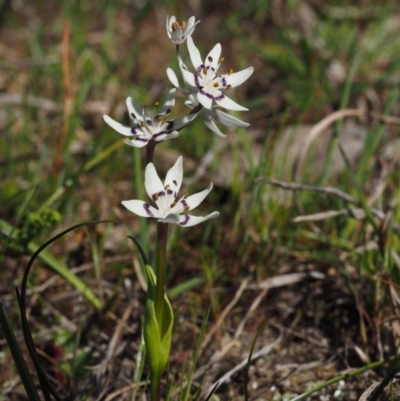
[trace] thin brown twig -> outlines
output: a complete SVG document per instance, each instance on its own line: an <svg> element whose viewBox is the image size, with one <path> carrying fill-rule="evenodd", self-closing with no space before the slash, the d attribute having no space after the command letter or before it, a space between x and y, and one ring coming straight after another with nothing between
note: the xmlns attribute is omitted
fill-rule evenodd
<svg viewBox="0 0 400 401"><path fill-rule="evenodd" d="M98 370L98 379L100 382L100 376L104 376L108 370L110 372L112 371L113 359L116 353L117 346L119 343L125 328L127 322L133 309L133 305L131 303L125 311L122 318L118 324L111 339L109 343L105 359L101 363ZM102 391L97 399L97 400L101 400L105 394L108 388L107 387L112 375L109 374L104 383Z"/></svg>
<svg viewBox="0 0 400 401"><path fill-rule="evenodd" d="M123 394L138 387L144 386L148 384L148 383L144 381L142 382L134 383L125 387L122 388L110 394L106 397L104 401L111 401L117 397L118 397Z"/></svg>
<svg viewBox="0 0 400 401"><path fill-rule="evenodd" d="M232 369L226 373L212 384L205 393L209 393L214 386L218 383L220 385L226 382L229 382L232 376L237 372L245 367L249 362L249 355L247 355L241 362ZM276 345L277 345L282 341L283 337L282 332L278 338L271 343L265 346L257 352L252 355L250 363L257 359L270 353Z"/></svg>
<svg viewBox="0 0 400 401"><path fill-rule="evenodd" d="M337 188L333 187L324 187L308 185L304 184L292 183L285 182L271 178L258 177L255 181L257 183L265 183L280 187L280 188L293 191L310 191L324 193L333 195L346 201L350 203L356 204L359 202L355 198Z"/></svg>
<svg viewBox="0 0 400 401"><path fill-rule="evenodd" d="M241 295L245 290L249 282L249 278L245 278L236 292L233 298L229 304L225 308L219 317L215 324L207 334L204 339L201 345L200 354L208 344L217 331L220 327L227 316L239 300Z"/></svg>
<svg viewBox="0 0 400 401"><path fill-rule="evenodd" d="M255 180L256 183L260 184L264 183L273 185L279 187L283 189L294 191L310 191L328 194L333 195L355 205L360 206L360 202L355 198L339 189L332 187L324 187L285 182L274 179L271 179L263 177L260 177ZM385 213L373 207L369 207L369 209L373 215L383 221L386 217ZM391 228L398 234L400 234L400 225L396 223L392 223Z"/></svg>

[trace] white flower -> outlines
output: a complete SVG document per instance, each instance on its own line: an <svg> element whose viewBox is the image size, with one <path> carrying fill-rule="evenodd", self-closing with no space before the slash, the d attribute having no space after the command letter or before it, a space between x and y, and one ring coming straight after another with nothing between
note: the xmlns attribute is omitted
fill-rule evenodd
<svg viewBox="0 0 400 401"><path fill-rule="evenodd" d="M194 226L206 220L219 216L219 212L214 212L204 217L193 216L188 214L182 214L197 207L201 203L211 190L213 185L211 183L208 188L199 193L189 196L184 196L177 198L182 183L183 175L183 160L180 156L176 163L168 172L164 184L161 181L152 162L148 164L145 171L145 185L146 191L151 200L155 203L155 207L141 200L135 200L123 201L122 203L127 209L136 214L143 217L152 217L157 218L159 222L168 223L176 223L184 227Z"/></svg>
<svg viewBox="0 0 400 401"><path fill-rule="evenodd" d="M205 123L208 128L221 137L227 136L223 134L215 123L214 120L226 126L236 128L245 128L249 126L249 124L220 110L217 110L218 104L213 104L211 109L201 108L200 114L204 120ZM192 109L199 105L199 101L197 95L197 89L190 91L180 87L178 79L176 75L172 69L168 68L167 70L167 74L170 81L183 95L186 99L185 104Z"/></svg>
<svg viewBox="0 0 400 401"><path fill-rule="evenodd" d="M166 26L168 36L172 43L178 45L184 42L187 38L191 36L194 31L195 27L200 21L195 22L195 16L190 17L187 23L183 21L180 26L176 19L174 15L169 19L167 15Z"/></svg>
<svg viewBox="0 0 400 401"><path fill-rule="evenodd" d="M248 110L224 95L226 91L239 85L248 79L254 71L254 67L249 67L241 71L234 73L231 69L229 74L217 75L217 71L223 59L221 57L221 46L218 42L210 52L203 63L201 55L190 36L187 41L191 60L194 67L198 73L194 74L188 71L182 63L180 65L183 76L187 84L198 90L197 95L198 101L207 109L212 109L213 101L221 107L231 110Z"/></svg>
<svg viewBox="0 0 400 401"><path fill-rule="evenodd" d="M135 147L144 147L151 139L157 142L178 137L178 131L196 118L198 114L193 114L180 118L165 121L165 117L169 114L175 103L175 95L176 89L171 89L168 94L165 102L158 114L156 114L154 109L152 113L147 113L145 107L140 107L132 98L128 97L126 102L130 117L133 121L133 127L123 125L114 120L107 115L103 115L104 121L111 127L121 134L128 137L124 142L129 145Z"/></svg>

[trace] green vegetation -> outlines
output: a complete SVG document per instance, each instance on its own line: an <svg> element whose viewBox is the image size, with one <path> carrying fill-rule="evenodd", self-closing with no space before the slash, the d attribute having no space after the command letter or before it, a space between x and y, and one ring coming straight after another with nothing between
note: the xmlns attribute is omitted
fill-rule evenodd
<svg viewBox="0 0 400 401"><path fill-rule="evenodd" d="M170 226L167 272L168 287L175 318L168 377L163 377L163 387L172 400L205 399L215 383L244 361L243 367L221 382L212 399L231 400L251 399L268 400L296 399L313 388L312 401L323 395L331 399L338 388L322 384L346 381L335 399L356 400L372 383L388 375L400 339L400 153L399 126L400 12L395 0L373 1L296 1L198 2L193 10L185 2L102 1L0 1L0 285L2 322L7 316L19 341L26 329L19 316L15 287L20 287L26 264L40 245L74 225L91 221L108 220L102 225L83 225L61 237L38 256L28 279L26 307L29 324L42 363L60 397L85 400L139 399L150 391L142 339L146 279L141 257L128 235L138 240L145 254L154 257L155 225L124 210L120 201L147 198L143 186L144 154L123 144L120 136L103 122L104 113L127 125L126 96L150 107L172 87L164 71L169 66L179 73L172 46L165 32L165 16L175 14L180 21L194 15L201 20L193 36L203 55L219 41L222 45L222 72L254 66L254 75L233 93L236 100L251 110L237 116L251 124L247 130L221 128L228 138L218 138L198 119L175 140L163 142L157 147L158 171L161 176L183 155L187 190L194 194L213 181L214 188L202 205L202 214L218 210L220 217L189 230ZM13 334L0 332L0 399L9 400L25 399L5 340ZM176 113L189 111L178 95ZM265 348L279 338L274 349ZM184 44L183 58L190 63ZM29 386L40 386L35 377ZM398 385L392 384L392 400Z"/></svg>

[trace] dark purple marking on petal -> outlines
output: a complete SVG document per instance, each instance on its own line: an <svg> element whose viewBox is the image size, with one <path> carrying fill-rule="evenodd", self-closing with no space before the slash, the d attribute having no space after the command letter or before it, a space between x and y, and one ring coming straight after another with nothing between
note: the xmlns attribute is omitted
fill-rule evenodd
<svg viewBox="0 0 400 401"><path fill-rule="evenodd" d="M152 121L149 119L147 119L146 122L148 124L152 124Z"/></svg>
<svg viewBox="0 0 400 401"><path fill-rule="evenodd" d="M226 87L227 86L227 82L225 77L222 77L222 86Z"/></svg>
<svg viewBox="0 0 400 401"><path fill-rule="evenodd" d="M132 128L130 132L133 134L136 134L136 129L134 128Z"/></svg>
<svg viewBox="0 0 400 401"><path fill-rule="evenodd" d="M224 94L220 93L222 94L214 98L216 100L220 100L224 99L225 95L224 97Z"/></svg>
<svg viewBox="0 0 400 401"><path fill-rule="evenodd" d="M181 204L185 207L184 208L188 207L188 205L186 201L185 200L181 200Z"/></svg>
<svg viewBox="0 0 400 401"><path fill-rule="evenodd" d="M147 143L149 140L146 138L141 137L137 137L137 138L132 139L135 140Z"/></svg>
<svg viewBox="0 0 400 401"><path fill-rule="evenodd" d="M166 129L168 130L172 130L174 126L174 120L169 120L171 121L167 121L167 125Z"/></svg>
<svg viewBox="0 0 400 401"><path fill-rule="evenodd" d="M197 71L200 72L206 67L204 66L206 65L202 64L201 65L197 67Z"/></svg>
<svg viewBox="0 0 400 401"><path fill-rule="evenodd" d="M158 196L165 196L165 191L160 191L159 193L158 191Z"/></svg>
<svg viewBox="0 0 400 401"><path fill-rule="evenodd" d="M188 215L186 215L184 216L185 220L179 223L182 227L183 226L187 224L190 219L190 216Z"/></svg>
<svg viewBox="0 0 400 401"><path fill-rule="evenodd" d="M196 86L200 88L201 86L199 80L199 76L195 75L194 76L194 81Z"/></svg>
<svg viewBox="0 0 400 401"><path fill-rule="evenodd" d="M202 89L200 91L201 95L202 94L209 98L213 99L213 96Z"/></svg>
<svg viewBox="0 0 400 401"><path fill-rule="evenodd" d="M143 206L144 208L144 209L148 215L150 217L154 217L154 216L150 209L150 205L146 203L145 202Z"/></svg>
<svg viewBox="0 0 400 401"><path fill-rule="evenodd" d="M152 136L154 139L160 136L166 134L164 133L166 132L163 131L159 132L155 134L152 135Z"/></svg>
<svg viewBox="0 0 400 401"><path fill-rule="evenodd" d="M169 195L173 194L173 192L169 187L167 190L167 194Z"/></svg>

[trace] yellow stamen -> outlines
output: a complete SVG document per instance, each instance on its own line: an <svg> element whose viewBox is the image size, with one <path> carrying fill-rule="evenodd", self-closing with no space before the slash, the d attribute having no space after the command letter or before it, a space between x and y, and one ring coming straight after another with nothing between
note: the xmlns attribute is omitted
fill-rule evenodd
<svg viewBox="0 0 400 401"><path fill-rule="evenodd" d="M190 207L188 206L186 206L183 211L186 212L190 210Z"/></svg>
<svg viewBox="0 0 400 401"><path fill-rule="evenodd" d="M184 196L184 198L187 198L189 195L188 191L185 191Z"/></svg>
<svg viewBox="0 0 400 401"><path fill-rule="evenodd" d="M142 128L146 125L145 124L143 120L140 124L140 125Z"/></svg>
<svg viewBox="0 0 400 401"><path fill-rule="evenodd" d="M219 88L219 86L218 82L214 82L213 85L213 86L217 88L218 86Z"/></svg>
<svg viewBox="0 0 400 401"><path fill-rule="evenodd" d="M163 117L162 116L158 116L156 119L157 122L161 122L163 119Z"/></svg>
<svg viewBox="0 0 400 401"><path fill-rule="evenodd" d="M154 201L157 201L159 198L158 193L155 193L155 195L154 193L152 197Z"/></svg>
<svg viewBox="0 0 400 401"><path fill-rule="evenodd" d="M186 21L182 21L181 27L183 28L181 29L185 29L187 24Z"/></svg>
<svg viewBox="0 0 400 401"><path fill-rule="evenodd" d="M170 208L172 208L176 206L177 202L173 202L172 204L171 202Z"/></svg>
<svg viewBox="0 0 400 401"><path fill-rule="evenodd" d="M229 73L228 74L228 75L232 75L233 73L233 69L230 69Z"/></svg>
<svg viewBox="0 0 400 401"><path fill-rule="evenodd" d="M220 57L219 61L217 62L221 63L225 60L224 57Z"/></svg>
<svg viewBox="0 0 400 401"><path fill-rule="evenodd" d="M156 101L154 105L156 107L160 106L159 105L159 102Z"/></svg>
<svg viewBox="0 0 400 401"><path fill-rule="evenodd" d="M179 23L175 21L176 22L173 22L171 27L173 31L173 32L177 29L179 28Z"/></svg>
<svg viewBox="0 0 400 401"><path fill-rule="evenodd" d="M132 118L136 119L136 117L134 113L133 112L130 114Z"/></svg>
<svg viewBox="0 0 400 401"><path fill-rule="evenodd" d="M232 87L232 85L227 85L226 90L230 90Z"/></svg>
<svg viewBox="0 0 400 401"><path fill-rule="evenodd" d="M205 66L203 69L203 74L206 75L207 73L207 69Z"/></svg>

